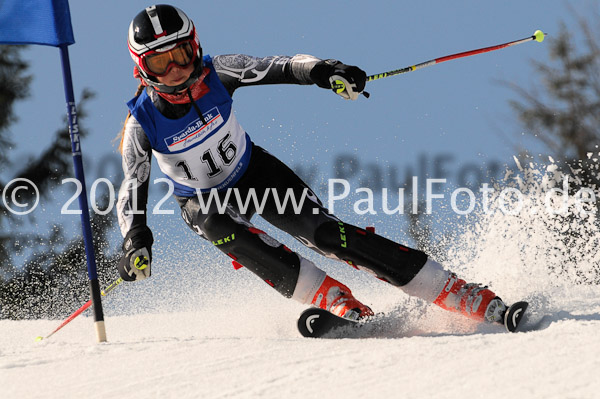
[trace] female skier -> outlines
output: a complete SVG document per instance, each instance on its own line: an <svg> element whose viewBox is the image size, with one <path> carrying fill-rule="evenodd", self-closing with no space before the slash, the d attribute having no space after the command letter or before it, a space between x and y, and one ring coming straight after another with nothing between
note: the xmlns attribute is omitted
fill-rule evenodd
<svg viewBox="0 0 600 399"><path fill-rule="evenodd" d="M335 60L323 60L308 55L257 57L242 55L204 56L192 21L178 8L167 5L155 5L142 10L130 23L127 46L135 63L134 75L142 81L135 97L128 103L129 113L121 133L121 150L125 177L119 193L118 214L124 254L118 265L120 276L127 281L139 280L150 276L151 269L153 236L147 224L146 213L151 157L153 153L161 170L173 182L175 195L185 222L198 234L231 258L235 267L246 267L284 296L328 311L343 318L357 320L373 315L371 309L356 299L348 287L329 276L315 265L252 225L251 218L257 212L252 207L242 213L235 198L244 199L254 191L257 198L268 198L261 216L274 226L290 234L303 244L325 256L343 261L358 269L364 270L414 296L482 322L501 322L507 307L492 291L477 284L468 284L420 251L405 247L369 231L343 222L328 212L307 185L287 166L253 142L238 122L232 108L232 95L239 87L270 84L313 84L330 90L335 83L335 92L346 99L355 100L365 87L366 73L360 69ZM286 208L282 213L277 206L288 192L298 199L307 199L298 210ZM228 206L219 208L217 198Z"/></svg>

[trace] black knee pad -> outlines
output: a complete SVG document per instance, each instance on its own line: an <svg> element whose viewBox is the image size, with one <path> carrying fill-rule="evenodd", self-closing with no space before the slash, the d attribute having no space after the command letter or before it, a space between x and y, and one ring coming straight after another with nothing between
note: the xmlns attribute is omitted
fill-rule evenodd
<svg viewBox="0 0 600 399"><path fill-rule="evenodd" d="M350 263L370 270L380 278L396 286L402 286L408 283L421 269L427 259L427 255L421 251L403 246L369 231L342 222L328 221L319 226L315 233L315 242L320 249Z"/></svg>
<svg viewBox="0 0 600 399"><path fill-rule="evenodd" d="M292 296L297 283L300 267L300 260L299 256L280 243L263 232L253 227L237 222L228 215L222 214L213 214L206 219L202 227L203 232L214 245L233 259L236 263L245 267L257 275L287 298Z"/></svg>

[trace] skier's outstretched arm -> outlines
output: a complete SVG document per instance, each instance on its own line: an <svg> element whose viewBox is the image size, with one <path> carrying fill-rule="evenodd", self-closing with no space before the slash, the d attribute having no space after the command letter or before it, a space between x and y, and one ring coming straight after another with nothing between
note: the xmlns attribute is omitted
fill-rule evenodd
<svg viewBox="0 0 600 399"><path fill-rule="evenodd" d="M299 54L292 56L282 56L256 57L240 54L216 55L212 61L220 79L231 96L238 87L255 85L276 84L295 84L306 85L315 84L322 88L331 89L333 82L342 82L344 88L334 92L345 98L355 100L364 89L366 81L366 73L356 66L350 66L334 59L322 60L311 55Z"/></svg>
<svg viewBox="0 0 600 399"><path fill-rule="evenodd" d="M118 265L119 273L124 280L129 281L150 277L151 247L153 243L153 236L147 225L146 208L148 196L151 155L151 145L139 122L131 115L125 124L122 152L122 165L124 173L124 179L120 189L117 210L121 232L124 238L123 249L124 253Z"/></svg>

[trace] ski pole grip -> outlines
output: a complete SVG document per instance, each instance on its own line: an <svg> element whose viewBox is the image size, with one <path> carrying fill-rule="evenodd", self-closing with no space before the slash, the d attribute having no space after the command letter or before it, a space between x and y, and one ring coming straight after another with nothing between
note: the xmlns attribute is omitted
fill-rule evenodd
<svg viewBox="0 0 600 399"><path fill-rule="evenodd" d="M342 84L332 84L331 88L334 92L338 89L343 89L345 86ZM365 96L365 98L369 98L370 97L370 93L365 91L361 91L363 92L359 93Z"/></svg>

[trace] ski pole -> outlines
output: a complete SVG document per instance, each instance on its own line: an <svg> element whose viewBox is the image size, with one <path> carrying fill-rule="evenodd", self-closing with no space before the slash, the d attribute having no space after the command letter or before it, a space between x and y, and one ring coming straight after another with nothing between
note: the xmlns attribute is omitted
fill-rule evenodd
<svg viewBox="0 0 600 399"><path fill-rule="evenodd" d="M540 30L536 30L534 34L526 38L510 42L492 46L444 56L411 66L378 74L368 76L366 81L371 81L404 73L413 71L437 64L447 61L479 54L493 51L516 45L535 40L535 41L540 42L544 41L545 34Z"/></svg>
<svg viewBox="0 0 600 399"><path fill-rule="evenodd" d="M540 30L536 30L533 35L526 38L501 44L449 55L437 58L414 65L403 68L377 74L367 76L367 82L401 74L413 71L437 64L447 61L466 57L474 55L493 51L535 40L541 43L544 39L546 34ZM337 84L332 86L332 90L344 89L344 85ZM369 97L368 93L363 92L367 98Z"/></svg>
<svg viewBox="0 0 600 399"><path fill-rule="evenodd" d="M44 339L47 339L57 332L83 312L87 309L92 305L92 300L90 299L66 319L54 330L51 333L44 337L40 336L36 337L35 342L40 341ZM120 277L111 284L104 290L101 293L102 296L105 296L111 291L119 285L124 280Z"/></svg>

